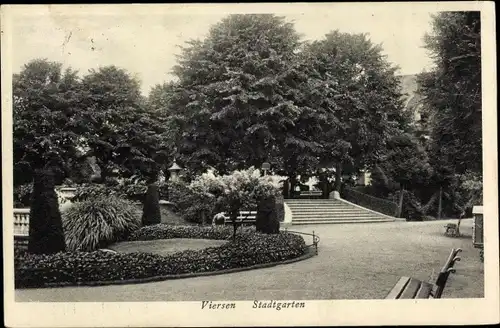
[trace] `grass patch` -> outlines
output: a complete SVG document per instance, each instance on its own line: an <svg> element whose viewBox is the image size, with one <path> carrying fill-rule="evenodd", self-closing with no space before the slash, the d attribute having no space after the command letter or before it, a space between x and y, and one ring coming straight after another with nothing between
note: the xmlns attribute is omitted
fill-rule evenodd
<svg viewBox="0 0 500 328"><path fill-rule="evenodd" d="M227 241L217 240L194 239L182 238L178 238L174 239L164 239L140 241L129 241L116 243L108 247L110 249L120 253L148 253L160 255L169 255L188 250L200 250L212 247L217 247L223 245Z"/></svg>

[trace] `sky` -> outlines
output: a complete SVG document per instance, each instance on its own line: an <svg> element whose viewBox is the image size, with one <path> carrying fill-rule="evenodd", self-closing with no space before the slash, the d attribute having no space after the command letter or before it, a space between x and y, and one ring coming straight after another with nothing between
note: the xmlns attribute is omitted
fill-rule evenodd
<svg viewBox="0 0 500 328"><path fill-rule="evenodd" d="M176 56L180 51L180 46L190 39L203 39L210 27L232 12L273 12L294 23L297 31L302 35L304 40L320 39L328 32L334 30L352 33L367 33L373 42L382 45L388 60L401 68L398 74L415 74L431 67L432 63L422 41L424 34L431 31L431 14L436 11L427 6L380 6L372 4L306 4L265 6L223 5L169 5L155 6L151 5L91 6L32 6L16 12L11 21L12 35L12 72L19 72L23 65L35 58L47 58L86 73L89 69L112 64L126 69L141 80L143 93L147 94L152 86L172 79L171 69L176 63Z"/></svg>

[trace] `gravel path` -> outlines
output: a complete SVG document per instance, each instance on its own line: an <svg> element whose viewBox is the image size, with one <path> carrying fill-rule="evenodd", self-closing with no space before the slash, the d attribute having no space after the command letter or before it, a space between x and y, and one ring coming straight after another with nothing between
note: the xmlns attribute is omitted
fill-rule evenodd
<svg viewBox="0 0 500 328"><path fill-rule="evenodd" d="M319 250L319 255L304 261L269 268L215 276L201 277L131 285L123 285L92 287L70 287L60 288L15 290L16 301L62 301L67 302L90 301L171 301L285 299L383 299L402 274L426 280L430 278L435 279L435 273L442 267L452 247L463 248L462 261L456 264L457 273L451 276L443 297L456 298L484 297L483 265L479 260L479 251L472 247L471 232L472 220L463 220L462 231L466 236L459 238L444 237L443 232L446 221L428 222L398 222L363 224L294 226L292 230L307 232L315 231L321 238Z"/></svg>

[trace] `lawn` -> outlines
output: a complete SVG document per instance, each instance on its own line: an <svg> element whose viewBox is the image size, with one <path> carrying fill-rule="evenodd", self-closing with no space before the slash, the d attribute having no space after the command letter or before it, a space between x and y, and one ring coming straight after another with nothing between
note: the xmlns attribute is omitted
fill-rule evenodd
<svg viewBox="0 0 500 328"><path fill-rule="evenodd" d="M168 255L186 250L198 250L210 247L217 247L227 242L223 240L190 239L177 238L175 239L165 239L145 241L131 241L115 243L107 248L123 253L132 253L136 252L151 253L161 255Z"/></svg>
<svg viewBox="0 0 500 328"><path fill-rule="evenodd" d="M218 300L289 299L383 299L401 276L409 275L424 280L434 278L446 260L451 248L463 248L462 261L456 264L457 273L450 276L443 298L475 298L484 296L484 282L483 265L479 259L479 251L472 246L471 233L472 220L465 220L462 224L462 231L465 236L459 239L443 236L445 221L415 222L397 222L362 224L292 226L290 230L309 232L314 231L320 236L319 255L304 261L268 268L229 274L122 286L75 287L44 289L16 290L16 301L171 301Z"/></svg>

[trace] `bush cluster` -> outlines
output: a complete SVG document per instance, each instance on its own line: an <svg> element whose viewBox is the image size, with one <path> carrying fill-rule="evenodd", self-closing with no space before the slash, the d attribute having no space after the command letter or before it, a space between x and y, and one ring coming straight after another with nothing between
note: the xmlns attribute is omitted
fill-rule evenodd
<svg viewBox="0 0 500 328"><path fill-rule="evenodd" d="M130 253L126 254L97 251L88 253L84 252L64 252L48 255L36 255L25 253L17 253L15 260L15 282L17 288L36 287L46 287L51 285L79 285L117 281L151 278L190 273L210 272L228 269L246 267L258 264L277 262L292 259L303 255L306 250L304 239L300 236L287 233L283 233L276 235L268 235L256 233L244 233L238 235L236 239L221 246L195 251L189 250L166 256L144 253Z"/></svg>
<svg viewBox="0 0 500 328"><path fill-rule="evenodd" d="M63 213L63 224L66 241L69 250L76 251L92 251L106 246L114 242L126 239L128 235L140 227L141 223L140 212L137 207L128 201L114 196L103 197L98 195L97 198L75 203Z"/></svg>
<svg viewBox="0 0 500 328"><path fill-rule="evenodd" d="M106 180L106 182L101 184L93 183L88 183L77 186L75 194L72 201L77 202L104 196L115 196L136 202L143 202L147 187L146 182L133 177L118 181L111 179Z"/></svg>
<svg viewBox="0 0 500 328"><path fill-rule="evenodd" d="M29 208L31 203L31 196L33 188L33 183L28 183L30 184L24 184L14 187L13 192L13 197L14 207L17 208Z"/></svg>
<svg viewBox="0 0 500 328"><path fill-rule="evenodd" d="M226 240L233 236L233 228L229 226L222 226L218 225L214 226L176 226L161 224L146 226L137 230L129 236L128 240L133 241L140 241L162 239L184 238L201 239ZM241 233L245 233L255 231L254 227L242 227Z"/></svg>

